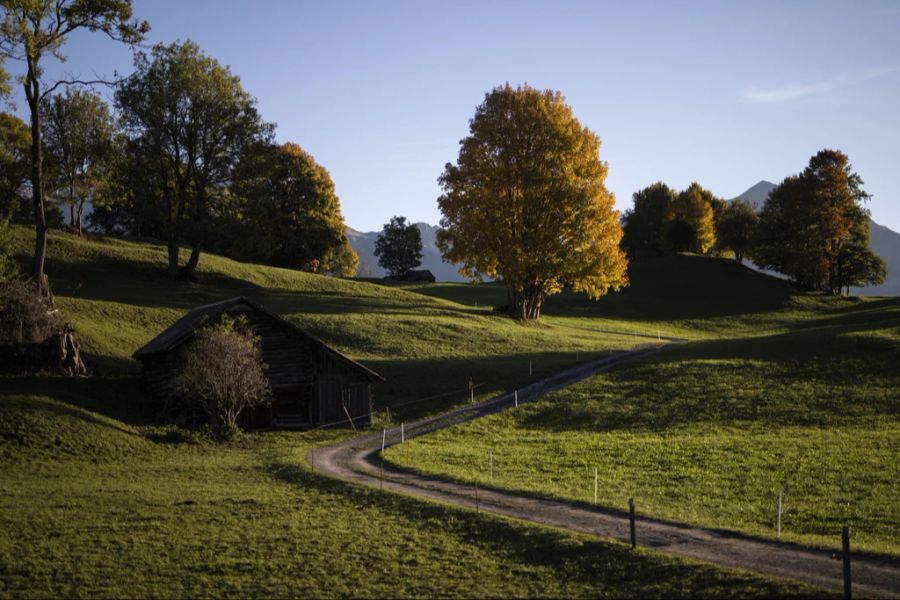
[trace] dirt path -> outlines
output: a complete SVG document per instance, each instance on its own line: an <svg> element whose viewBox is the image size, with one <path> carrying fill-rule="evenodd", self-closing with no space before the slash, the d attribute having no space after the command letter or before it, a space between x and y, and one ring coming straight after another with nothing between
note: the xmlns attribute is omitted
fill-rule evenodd
<svg viewBox="0 0 900 600"><path fill-rule="evenodd" d="M535 498L502 491L480 489L476 492L474 486L410 472L382 463L379 457L380 447L400 443L402 437L408 439L535 400L547 393L574 383L623 361L647 355L661 349L661 345L648 345L630 351L586 363L538 381L517 391L409 424L386 431L369 434L316 450L307 457L316 469L341 479L404 494L486 511L571 530L629 542L629 518L624 514L563 501ZM734 533L679 525L639 516L636 527L638 544L664 552L771 575L788 578L835 590L843 590L842 562L830 552L791 544L768 541ZM853 556L853 594L858 597L900 598L900 560L859 556Z"/></svg>

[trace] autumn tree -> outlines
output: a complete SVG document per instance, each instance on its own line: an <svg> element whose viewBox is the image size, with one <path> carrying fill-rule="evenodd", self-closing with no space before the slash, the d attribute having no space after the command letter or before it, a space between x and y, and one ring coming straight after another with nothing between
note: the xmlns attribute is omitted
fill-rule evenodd
<svg viewBox="0 0 900 600"><path fill-rule="evenodd" d="M271 396L271 390L265 374L262 350L257 339L244 321L224 318L221 322L209 325L199 330L192 341L184 348L174 375L173 389L183 399L202 408L208 416L215 431L224 438L231 437L237 430L237 419L242 411L269 404Z"/></svg>
<svg viewBox="0 0 900 600"><path fill-rule="evenodd" d="M694 181L686 190L678 194L674 201L670 204L666 212L664 228L667 247L671 250L692 252L700 254L705 254L711 250L715 243L715 216L713 208L714 195Z"/></svg>
<svg viewBox="0 0 900 600"><path fill-rule="evenodd" d="M31 142L30 167L31 192L36 235L33 274L41 295L49 295L49 284L44 273L47 236L47 224L45 212L41 102L61 85L91 83L77 80L45 82L43 60L49 56L61 61L65 59L61 49L71 34L79 31L102 32L115 41L133 44L141 41L149 28L147 23L132 19L131 0L0 0L0 59L21 61L25 66L25 73L21 78L30 115Z"/></svg>
<svg viewBox="0 0 900 600"><path fill-rule="evenodd" d="M633 207L625 212L623 219L623 234L622 245L631 256L661 253L663 248L663 226L668 209L675 200L677 194L665 184L661 182L657 182L633 194Z"/></svg>
<svg viewBox="0 0 900 600"><path fill-rule="evenodd" d="M837 150L822 150L811 158L805 170L798 175L788 177L772 191L760 215L759 231L754 250L754 260L759 266L784 273L800 284L815 289L822 289L838 295L845 287L877 282L884 279L884 263L869 250L869 213L861 204L869 197L862 189L863 181L853 170L846 155Z"/></svg>
<svg viewBox="0 0 900 600"><path fill-rule="evenodd" d="M96 94L68 89L65 94L55 95L45 99L42 104L43 120L45 127L44 137L50 166L50 181L70 208L70 222L80 235L82 231L82 220L85 204L95 198L110 173L116 128L107 104Z"/></svg>
<svg viewBox="0 0 900 600"><path fill-rule="evenodd" d="M750 203L737 199L729 203L718 220L716 226L716 244L719 249L732 251L736 262L742 262L753 241L759 220L758 215Z"/></svg>
<svg viewBox="0 0 900 600"><path fill-rule="evenodd" d="M444 193L437 200L443 215L437 241L446 261L462 263L461 273L471 278L501 278L507 287L511 313L523 320L538 320L544 298L568 285L595 298L627 284L627 260L619 245L622 233L612 194L604 186L608 166L599 159L600 139L577 120L559 92L506 85L488 92L470 122L470 134L461 141L457 165L448 163L439 181Z"/></svg>
<svg viewBox="0 0 900 600"><path fill-rule="evenodd" d="M329 173L297 144L287 143L282 145L258 144L247 148L233 174L232 193L233 197L232 212L240 218L237 231L242 239L236 243L236 253L243 258L272 265L319 273L333 273L349 277L355 273L358 260L346 236L339 200Z"/></svg>
<svg viewBox="0 0 900 600"><path fill-rule="evenodd" d="M374 253L380 265L393 277L402 277L421 264L422 254L422 246L421 233L416 225L411 223L407 224L405 217L395 216L385 225L376 240Z"/></svg>
<svg viewBox="0 0 900 600"><path fill-rule="evenodd" d="M147 182L136 193L143 195L142 201L153 205L150 210L167 243L169 276L193 278L204 243L209 241L216 212L231 180L232 170L245 147L271 136L271 127L262 122L256 108L256 101L241 86L239 78L211 57L206 56L193 41L154 46L150 54L138 53L135 58L135 73L121 84L116 93L116 102L129 138L128 148L133 160L132 175ZM179 248L188 244L192 251L186 264L179 269Z"/></svg>

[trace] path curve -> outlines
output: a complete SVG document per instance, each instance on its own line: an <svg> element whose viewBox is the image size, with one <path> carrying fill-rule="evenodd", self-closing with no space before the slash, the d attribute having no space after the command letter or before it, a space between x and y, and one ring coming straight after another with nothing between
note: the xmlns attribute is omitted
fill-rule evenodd
<svg viewBox="0 0 900 600"><path fill-rule="evenodd" d="M374 432L311 451L306 457L314 469L343 480L420 498L424 498L626 542L630 542L629 521L626 514L576 503L518 495L514 492L476 488L472 485L412 472L383 463L379 456L380 448L400 443L402 437L408 439L533 401L550 392L570 385L622 362L658 352L664 345L654 344L588 362L544 378L513 392L411 423L382 432ZM842 561L829 551L757 538L737 533L681 525L640 516L637 520L637 543L658 551L799 581L835 590L843 590ZM900 559L854 555L852 563L853 591L857 597L900 598Z"/></svg>

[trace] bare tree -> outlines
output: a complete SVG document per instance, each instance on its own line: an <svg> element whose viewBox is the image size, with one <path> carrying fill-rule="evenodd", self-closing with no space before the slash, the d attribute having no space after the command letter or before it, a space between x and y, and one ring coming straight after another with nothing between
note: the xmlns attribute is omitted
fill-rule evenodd
<svg viewBox="0 0 900 600"><path fill-rule="evenodd" d="M264 364L260 345L243 321L236 321L226 317L220 323L208 326L198 331L196 337L184 350L174 378L174 390L182 398L199 406L206 411L214 428L224 437L230 437L237 430L237 418L243 410L269 404L271 396L270 386L264 374Z"/></svg>

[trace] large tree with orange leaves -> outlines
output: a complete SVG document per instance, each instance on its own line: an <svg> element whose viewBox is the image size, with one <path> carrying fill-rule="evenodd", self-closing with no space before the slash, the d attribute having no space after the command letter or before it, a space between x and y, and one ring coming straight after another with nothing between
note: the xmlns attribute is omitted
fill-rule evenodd
<svg viewBox="0 0 900 600"><path fill-rule="evenodd" d="M608 166L599 157L600 139L576 119L560 92L505 85L490 91L470 122L470 135L461 141L457 165L448 163L439 181L444 192L438 201L443 215L437 242L447 261L462 263L461 273L471 278L500 278L507 285L510 311L521 320L538 320L545 296L560 292L565 285L596 298L627 284L627 260L619 245L623 233L612 195L604 186Z"/></svg>

